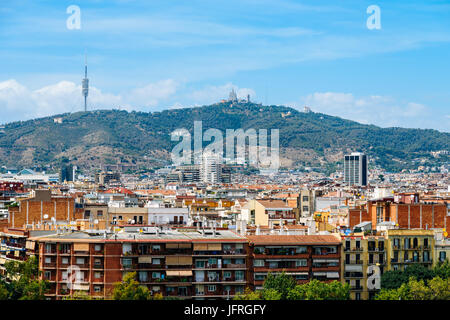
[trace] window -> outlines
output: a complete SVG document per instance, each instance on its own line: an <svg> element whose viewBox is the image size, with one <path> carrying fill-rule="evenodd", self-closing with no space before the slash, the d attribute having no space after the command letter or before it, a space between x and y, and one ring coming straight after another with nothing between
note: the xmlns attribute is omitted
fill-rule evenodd
<svg viewBox="0 0 450 320"><path fill-rule="evenodd" d="M224 244L223 246L223 250L226 251L231 251L232 248L230 244Z"/></svg>
<svg viewBox="0 0 450 320"><path fill-rule="evenodd" d="M97 217L102 217L103 215L103 211L99 210L97 212Z"/></svg>
<svg viewBox="0 0 450 320"><path fill-rule="evenodd" d="M132 266L132 259L128 259L124 258L123 260L122 258L122 264L124 268L128 268Z"/></svg>
<svg viewBox="0 0 450 320"><path fill-rule="evenodd" d="M45 271L44 274L45 279L50 279L51 277L51 272L49 271Z"/></svg>
<svg viewBox="0 0 450 320"><path fill-rule="evenodd" d="M264 267L264 260L254 260L254 267Z"/></svg>
<svg viewBox="0 0 450 320"><path fill-rule="evenodd" d="M427 248L428 246L428 238L425 238L423 242L424 244L424 248Z"/></svg>
<svg viewBox="0 0 450 320"><path fill-rule="evenodd" d="M226 258L224 259L223 260L223 264L226 265L231 264L231 259L227 258Z"/></svg>
<svg viewBox="0 0 450 320"><path fill-rule="evenodd" d="M159 258L152 258L152 264L156 265L160 265L161 263L161 259Z"/></svg>
<svg viewBox="0 0 450 320"><path fill-rule="evenodd" d="M63 264L68 264L69 262L69 258L65 257L62 257L61 262Z"/></svg>
<svg viewBox="0 0 450 320"><path fill-rule="evenodd" d="M300 246L296 247L296 253L298 254L302 254L307 253L307 247L305 246Z"/></svg>
<svg viewBox="0 0 450 320"><path fill-rule="evenodd" d="M224 279L230 279L231 277L231 272L227 271L225 272L224 273Z"/></svg>
<svg viewBox="0 0 450 320"><path fill-rule="evenodd" d="M207 288L208 291L211 292L215 292L216 290L216 285L208 285Z"/></svg>
<svg viewBox="0 0 450 320"><path fill-rule="evenodd" d="M309 212L309 207L307 206L303 206L302 211L305 212Z"/></svg>
<svg viewBox="0 0 450 320"><path fill-rule="evenodd" d="M143 271L140 271L139 274L139 281L142 282L146 282L148 279L148 273Z"/></svg>
<svg viewBox="0 0 450 320"><path fill-rule="evenodd" d="M254 253L257 254L264 254L265 248L263 247L255 247L254 249Z"/></svg>
<svg viewBox="0 0 450 320"><path fill-rule="evenodd" d="M428 262L430 261L429 252L430 251L424 251L423 254L423 260L424 262Z"/></svg>
<svg viewBox="0 0 450 320"><path fill-rule="evenodd" d="M45 247L47 253L52 253L52 245L50 244L46 244Z"/></svg>
<svg viewBox="0 0 450 320"><path fill-rule="evenodd" d="M255 274L254 277L255 281L264 281L265 279L265 274Z"/></svg>
<svg viewBox="0 0 450 320"><path fill-rule="evenodd" d="M99 258L95 258L94 261L94 265L97 266L101 266L102 262L103 261Z"/></svg>
<svg viewBox="0 0 450 320"><path fill-rule="evenodd" d="M208 264L211 265L216 265L217 263L217 259L215 258L209 258L208 260Z"/></svg>
<svg viewBox="0 0 450 320"><path fill-rule="evenodd" d="M157 251L161 250L161 246L159 245L152 245L152 249L153 251Z"/></svg>
<svg viewBox="0 0 450 320"><path fill-rule="evenodd" d="M94 247L94 250L97 251L101 251L102 250L102 246L100 244L96 244Z"/></svg>
<svg viewBox="0 0 450 320"><path fill-rule="evenodd" d="M83 263L84 265L84 260L85 262L84 258L76 258L76 264L82 265Z"/></svg>
<svg viewBox="0 0 450 320"><path fill-rule="evenodd" d="M440 262L444 262L446 259L446 252L444 251L440 251L439 254L439 260Z"/></svg>
<svg viewBox="0 0 450 320"><path fill-rule="evenodd" d="M161 278L161 273L159 272L153 272L152 275L153 280L154 279L158 279Z"/></svg>
<svg viewBox="0 0 450 320"><path fill-rule="evenodd" d="M90 210L85 210L85 218L89 218L90 216Z"/></svg>
<svg viewBox="0 0 450 320"><path fill-rule="evenodd" d="M51 262L51 258L50 257L46 257L45 259L45 263L48 264L52 263Z"/></svg>
<svg viewBox="0 0 450 320"><path fill-rule="evenodd" d="M295 261L295 266L298 267L306 267L307 265L307 260L305 259L300 259Z"/></svg>
<svg viewBox="0 0 450 320"><path fill-rule="evenodd" d="M235 275L236 281L240 281L244 280L244 271L235 271Z"/></svg>
<svg viewBox="0 0 450 320"><path fill-rule="evenodd" d="M295 274L295 279L298 280L308 280L308 275L306 274L297 274L296 276Z"/></svg>
<svg viewBox="0 0 450 320"><path fill-rule="evenodd" d="M206 261L202 260L196 260L195 264L196 266L196 268L205 268Z"/></svg>
<svg viewBox="0 0 450 320"><path fill-rule="evenodd" d="M99 293L97 292L101 292L101 287L99 286L94 286L94 292Z"/></svg>
<svg viewBox="0 0 450 320"><path fill-rule="evenodd" d="M94 278L96 279L100 279L101 277L101 273L99 272L94 272Z"/></svg>
<svg viewBox="0 0 450 320"><path fill-rule="evenodd" d="M124 255L132 252L132 247L131 243L124 243L122 246L122 250Z"/></svg>
<svg viewBox="0 0 450 320"><path fill-rule="evenodd" d="M305 202L309 201L309 197L307 196L303 196L303 200L301 201Z"/></svg>

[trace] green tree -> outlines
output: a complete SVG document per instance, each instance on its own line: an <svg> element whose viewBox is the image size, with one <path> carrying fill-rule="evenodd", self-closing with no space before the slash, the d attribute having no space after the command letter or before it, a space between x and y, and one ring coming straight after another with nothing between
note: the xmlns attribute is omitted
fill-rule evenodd
<svg viewBox="0 0 450 320"><path fill-rule="evenodd" d="M247 287L244 292L244 293L237 294L233 299L234 300L261 300L262 298L260 292L256 291L252 291L251 289Z"/></svg>
<svg viewBox="0 0 450 320"><path fill-rule="evenodd" d="M283 294L275 289L271 288L273 289L266 289L262 290L262 296L263 300L284 300L283 298Z"/></svg>
<svg viewBox="0 0 450 320"><path fill-rule="evenodd" d="M305 284L295 286L289 293L287 299L292 300L348 300L350 296L350 288L348 284L343 284L337 281L334 281L330 283L325 283L314 279L309 282Z"/></svg>
<svg viewBox="0 0 450 320"><path fill-rule="evenodd" d="M395 289L400 288L402 284L408 283L410 278L412 277L418 280L424 280L426 284L426 282L431 279L435 276L435 272L419 264L414 264L409 266L403 271L397 270L393 270L385 272L381 277L381 287L384 289Z"/></svg>
<svg viewBox="0 0 450 320"><path fill-rule="evenodd" d="M413 277L410 277L409 282L401 284L400 288L388 289L382 289L375 298L375 300L450 300L450 286L449 279L443 279L439 277L436 277L428 281L428 285L424 280L418 280Z"/></svg>
<svg viewBox="0 0 450 320"><path fill-rule="evenodd" d="M147 287L141 286L138 281L135 280L136 276L136 272L132 272L126 274L122 282L119 282L114 285L113 294L113 300L150 300L151 296L149 291Z"/></svg>
<svg viewBox="0 0 450 320"><path fill-rule="evenodd" d="M38 261L36 257L32 256L27 260L23 262L15 261L7 261L4 266L5 268L5 274L4 278L6 287L9 293L9 298L13 300L43 300L49 285L47 280L38 280L39 273Z"/></svg>
<svg viewBox="0 0 450 320"><path fill-rule="evenodd" d="M263 288L263 292L271 289L275 290L281 294L281 300L286 300L289 292L296 286L296 282L293 277L288 275L284 273L279 274L275 276L273 274L269 273L264 283ZM267 294L274 294L271 292ZM263 297L266 296L262 293Z"/></svg>
<svg viewBox="0 0 450 320"><path fill-rule="evenodd" d="M0 283L0 300L7 300L9 297L9 293L7 288L4 284Z"/></svg>
<svg viewBox="0 0 450 320"><path fill-rule="evenodd" d="M438 276L443 279L447 279L450 278L450 264L449 260L445 260L445 262L437 264L433 269L435 276Z"/></svg>

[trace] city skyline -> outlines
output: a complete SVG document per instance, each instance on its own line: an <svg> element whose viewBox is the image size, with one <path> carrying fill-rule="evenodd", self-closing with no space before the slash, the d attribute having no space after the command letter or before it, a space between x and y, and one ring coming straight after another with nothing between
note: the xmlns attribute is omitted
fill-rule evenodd
<svg viewBox="0 0 450 320"><path fill-rule="evenodd" d="M3 110L2 123L83 110L81 90L85 49L89 55L90 85L88 109L121 109L152 112L167 109L210 104L227 98L231 89L235 89L238 97L262 103L291 106L301 110L306 105L314 111L383 127L429 128L449 132L450 116L447 105L450 101L446 86L450 66L445 62L450 50L450 33L447 26L449 4L437 1L427 4L415 1L404 4L362 1L336 5L326 1L321 3L266 0L262 3L253 1L212 3L197 1L188 4L178 3L170 6L158 1L148 4L142 1L86 1L49 3L24 1L3 3L0 12L0 39L3 49L0 54L0 105ZM369 30L365 24L368 18L367 7L377 4L381 12L381 30ZM81 11L81 29L69 30L65 23L70 16L65 10L71 5L78 5Z"/></svg>

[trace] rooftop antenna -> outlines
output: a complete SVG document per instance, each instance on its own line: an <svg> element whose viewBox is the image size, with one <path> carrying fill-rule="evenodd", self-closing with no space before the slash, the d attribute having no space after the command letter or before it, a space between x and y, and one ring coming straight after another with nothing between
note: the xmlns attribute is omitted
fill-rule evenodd
<svg viewBox="0 0 450 320"><path fill-rule="evenodd" d="M85 50L85 76L83 80L82 81L82 94L84 98L84 111L87 112L87 99L89 88L89 80L87 77L87 55Z"/></svg>

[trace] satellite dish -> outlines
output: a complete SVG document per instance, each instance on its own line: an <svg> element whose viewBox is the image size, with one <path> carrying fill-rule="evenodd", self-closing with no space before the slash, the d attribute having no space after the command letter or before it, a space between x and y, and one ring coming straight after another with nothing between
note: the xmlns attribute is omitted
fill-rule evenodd
<svg viewBox="0 0 450 320"><path fill-rule="evenodd" d="M48 215L46 213L44 216L44 219L48 219Z"/></svg>
<svg viewBox="0 0 450 320"><path fill-rule="evenodd" d="M97 220L98 219L94 220L94 224L98 224L100 222Z"/></svg>

